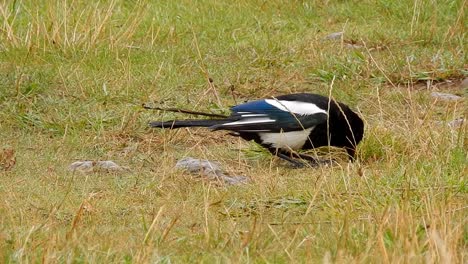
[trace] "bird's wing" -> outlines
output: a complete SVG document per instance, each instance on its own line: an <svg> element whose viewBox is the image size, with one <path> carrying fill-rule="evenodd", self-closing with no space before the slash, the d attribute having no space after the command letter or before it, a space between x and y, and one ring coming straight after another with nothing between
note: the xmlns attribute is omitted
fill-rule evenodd
<svg viewBox="0 0 468 264"><path fill-rule="evenodd" d="M216 125L210 128L217 130L218 129L242 132L283 132L296 131L306 129L327 121L327 111L310 102L294 101L271 99L264 99L245 103L231 108L232 113L231 118L234 121Z"/></svg>

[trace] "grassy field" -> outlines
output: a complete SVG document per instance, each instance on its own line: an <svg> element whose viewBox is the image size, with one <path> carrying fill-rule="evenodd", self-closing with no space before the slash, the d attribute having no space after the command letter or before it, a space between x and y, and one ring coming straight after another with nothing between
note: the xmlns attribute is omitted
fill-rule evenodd
<svg viewBox="0 0 468 264"><path fill-rule="evenodd" d="M467 116L467 66L466 1L369 1L278 1L242 0L91 1L5 0L0 5L0 263L182 263L187 262L332 263L468 263L468 203L466 122L452 127L445 123ZM348 104L362 115L366 123L365 137L358 149L358 162L331 167L295 169L264 152L257 145L217 132L200 129L165 131L147 129L147 121L182 117L178 114L141 109L142 103L216 113L229 113L229 107L242 101L293 92L311 92L329 95ZM187 156L220 161L231 175L245 175L251 179L247 185L229 186L194 177L174 167L177 160ZM112 160L129 169L123 172L73 173L67 167L77 160ZM459 100L447 101L430 96L433 91L461 95ZM333 32L345 32L336 39L326 39Z"/></svg>

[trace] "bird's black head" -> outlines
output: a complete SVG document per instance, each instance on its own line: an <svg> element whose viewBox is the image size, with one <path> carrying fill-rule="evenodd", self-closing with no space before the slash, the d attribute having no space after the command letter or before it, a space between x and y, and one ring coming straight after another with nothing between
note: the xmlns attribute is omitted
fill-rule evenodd
<svg viewBox="0 0 468 264"><path fill-rule="evenodd" d="M340 116L342 120L341 124L346 127L343 128L346 134L345 142L343 142L345 148L351 160L355 160L355 153L357 145L362 141L364 134L364 122L362 118L358 114L353 111L347 106L343 104L339 104L340 108L341 108L340 112Z"/></svg>

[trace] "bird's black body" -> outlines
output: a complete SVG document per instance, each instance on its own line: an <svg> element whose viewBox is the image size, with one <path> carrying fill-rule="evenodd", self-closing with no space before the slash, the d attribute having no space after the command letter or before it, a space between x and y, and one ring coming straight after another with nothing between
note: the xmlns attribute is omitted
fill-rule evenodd
<svg viewBox="0 0 468 264"><path fill-rule="evenodd" d="M310 161L317 162L312 157L296 153L295 150L305 150L325 146L331 146L345 148L351 160L354 159L356 146L362 140L364 131L364 124L362 119L346 105L317 94L300 93L275 97L271 99L264 99L241 104L231 108L231 116L221 119L184 120L160 122L151 122L150 127L161 128L200 127L207 127L213 130L225 130L232 131L232 135L238 136L246 140L253 140L267 149L272 153L297 165L303 164L292 158L293 156Z"/></svg>

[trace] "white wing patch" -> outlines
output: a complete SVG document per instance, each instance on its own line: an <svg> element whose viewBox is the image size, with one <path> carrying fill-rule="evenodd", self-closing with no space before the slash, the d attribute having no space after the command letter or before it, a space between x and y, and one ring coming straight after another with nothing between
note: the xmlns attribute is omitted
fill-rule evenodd
<svg viewBox="0 0 468 264"><path fill-rule="evenodd" d="M319 113L323 113L327 114L327 112L316 105L312 103L303 102L297 101L290 101L271 99L265 99L265 102L283 111L289 112L301 115L311 115Z"/></svg>
<svg viewBox="0 0 468 264"><path fill-rule="evenodd" d="M256 114L251 113L247 114L243 114L240 116L245 117L263 117L267 115L263 114Z"/></svg>
<svg viewBox="0 0 468 264"><path fill-rule="evenodd" d="M302 148L306 141L307 141L311 131L315 128L311 127L306 129L298 131L284 132L276 132L278 133L269 132L259 133L260 138L262 139L263 143L270 144L273 146L271 147L287 150L291 149L296 150Z"/></svg>
<svg viewBox="0 0 468 264"><path fill-rule="evenodd" d="M221 125L222 126L228 126L226 127L233 126L247 124L266 123L275 122L275 120L268 118L247 118L245 119L233 122L226 123Z"/></svg>

